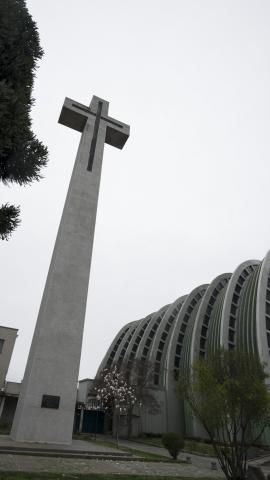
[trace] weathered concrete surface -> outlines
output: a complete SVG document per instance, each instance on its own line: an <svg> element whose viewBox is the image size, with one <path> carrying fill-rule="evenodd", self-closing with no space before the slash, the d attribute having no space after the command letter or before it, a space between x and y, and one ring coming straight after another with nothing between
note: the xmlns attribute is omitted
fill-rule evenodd
<svg viewBox="0 0 270 480"><path fill-rule="evenodd" d="M108 134L107 129L109 124L107 120L108 102L94 96L90 106L92 114L82 111L89 109L69 99L65 101L63 109L76 109L76 118L80 118L82 135L59 228L32 343L11 434L12 440L19 441L71 444L78 376L90 270L104 145ZM43 395L59 397L59 408L41 408ZM128 137L128 128L124 123L121 132ZM93 153L92 165L89 171L89 151ZM66 117L64 125L75 127ZM96 120L99 108L98 129ZM110 132L115 127L110 124ZM119 139L117 135L117 145L119 149ZM109 140L112 145L111 134ZM115 130L121 129L118 125Z"/></svg>

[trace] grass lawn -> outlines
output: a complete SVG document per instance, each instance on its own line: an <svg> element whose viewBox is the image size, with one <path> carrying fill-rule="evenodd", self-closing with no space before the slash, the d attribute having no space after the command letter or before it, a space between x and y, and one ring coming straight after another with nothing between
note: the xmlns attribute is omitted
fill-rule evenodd
<svg viewBox="0 0 270 480"><path fill-rule="evenodd" d="M185 440L185 444L184 448L185 450L190 452L191 453L206 454L211 456L215 456L215 453L213 448L212 445L207 443L190 440Z"/></svg>
<svg viewBox="0 0 270 480"><path fill-rule="evenodd" d="M153 453L143 451L143 450L127 447L120 445L118 450L124 451L128 453L131 453L132 455L144 458L146 460L154 460L166 462L171 462L175 463L175 461L165 456ZM111 448L118 449L116 442L112 441L104 441L99 439L95 440L93 440L88 437L83 439L86 440L94 444L97 444L102 446Z"/></svg>
<svg viewBox="0 0 270 480"><path fill-rule="evenodd" d="M154 460L166 462L171 462L175 463L175 461L163 455L143 451L143 445L142 450L123 446L119 444L119 450L124 451L138 457L142 457L146 460ZM91 442L91 443L115 449L118 449L116 441L113 439L110 441L101 439L99 436L96 440L92 438L87 434L76 434L73 438ZM178 462L181 463L183 462Z"/></svg>
<svg viewBox="0 0 270 480"><path fill-rule="evenodd" d="M186 438L185 443L184 450L191 453L206 454L211 456L215 456L215 454L212 445L208 444L209 443L200 442L193 440L187 440ZM154 445L158 447L163 447L161 439L161 437L142 437L144 438L139 439L140 442L145 444Z"/></svg>
<svg viewBox="0 0 270 480"><path fill-rule="evenodd" d="M71 475L67 474L58 474L42 473L6 472L0 473L0 480L114 480L119 479L126 480L158 480L178 480L195 480L188 477L166 477L148 476L150 475L145 476L118 474L112 475L108 474L90 474L86 475L74 474ZM210 480L207 478L202 478L199 480Z"/></svg>
<svg viewBox="0 0 270 480"><path fill-rule="evenodd" d="M134 438L134 441L142 444L142 450L133 448L127 447L120 445L119 449L130 453L136 456L139 456L151 460L160 460L169 462L174 460L171 460L167 457L161 454L155 453L151 453L143 451L143 444L147 445L151 445L164 448L162 444L161 437L151 437L146 436L141 438ZM205 455L215 456L213 448L210 444L193 440L185 440L184 451L190 453L207 454ZM75 438L91 442L96 443L105 447L114 448L116 449L117 447L116 441L113 439L109 440L102 440L101 436L95 440L88 435L90 434L78 434L74 435L74 439Z"/></svg>

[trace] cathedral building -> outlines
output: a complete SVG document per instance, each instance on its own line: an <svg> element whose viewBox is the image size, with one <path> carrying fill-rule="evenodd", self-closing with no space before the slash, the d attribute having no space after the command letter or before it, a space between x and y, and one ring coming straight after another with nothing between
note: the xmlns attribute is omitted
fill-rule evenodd
<svg viewBox="0 0 270 480"><path fill-rule="evenodd" d="M233 273L225 273L218 276L209 284L200 285L189 293L140 320L129 322L119 331L108 350L99 368L97 375L105 368L109 368L113 364L130 363L136 359L145 359L154 365L154 372L152 388L161 406L160 413L154 416L144 411L142 421L142 428L145 433L161 434L172 431L178 431L189 437L197 437L203 434L200 427L188 409L178 398L176 392L177 383L183 375L189 374L192 365L199 357L203 357L221 347L228 349L240 348L244 351L257 354L265 365L266 373L270 373L270 251L262 261L250 260L239 265Z"/></svg>

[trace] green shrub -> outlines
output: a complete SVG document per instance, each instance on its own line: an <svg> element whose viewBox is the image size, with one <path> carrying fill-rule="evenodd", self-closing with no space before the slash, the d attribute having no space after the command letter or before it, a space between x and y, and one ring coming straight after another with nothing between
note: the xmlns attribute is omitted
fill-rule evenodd
<svg viewBox="0 0 270 480"><path fill-rule="evenodd" d="M168 451L174 460L176 460L179 453L182 448L183 450L184 444L184 440L181 436L180 434L172 432L165 434L162 437L162 443L164 446Z"/></svg>

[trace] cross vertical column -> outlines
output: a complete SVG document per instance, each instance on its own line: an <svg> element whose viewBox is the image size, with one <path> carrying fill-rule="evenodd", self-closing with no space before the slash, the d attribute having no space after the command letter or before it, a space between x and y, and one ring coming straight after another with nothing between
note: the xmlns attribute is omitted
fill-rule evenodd
<svg viewBox="0 0 270 480"><path fill-rule="evenodd" d="M97 141L100 127L104 129L104 125L100 124L102 115L107 115L108 113L108 102L107 102L94 98L91 103L90 105L90 109L94 112L96 111L96 115L93 132L91 143L89 156L87 169L88 171L92 171L96 148ZM103 145L105 141L105 136L104 138Z"/></svg>
<svg viewBox="0 0 270 480"><path fill-rule="evenodd" d="M108 102L94 96L89 108L82 106L84 114L71 99L66 99L60 116L60 122L82 132L81 139L57 236L34 334L10 437L16 441L31 442L70 444L72 440L72 435L82 340L94 235L103 153L105 142L118 145L123 144L123 127L113 127L120 132L108 131ZM91 150L92 154L91 170L88 169Z"/></svg>

